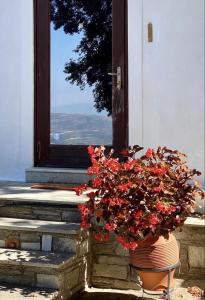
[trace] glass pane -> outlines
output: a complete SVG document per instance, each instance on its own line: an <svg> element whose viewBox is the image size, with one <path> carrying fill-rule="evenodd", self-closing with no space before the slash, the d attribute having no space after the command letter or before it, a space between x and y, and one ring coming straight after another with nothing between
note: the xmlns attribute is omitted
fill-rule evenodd
<svg viewBox="0 0 205 300"><path fill-rule="evenodd" d="M51 144L66 145L112 145L112 77L107 73L111 70L112 62L112 0L65 0L63 1L51 0L51 107L51 125L50 140Z"/></svg>

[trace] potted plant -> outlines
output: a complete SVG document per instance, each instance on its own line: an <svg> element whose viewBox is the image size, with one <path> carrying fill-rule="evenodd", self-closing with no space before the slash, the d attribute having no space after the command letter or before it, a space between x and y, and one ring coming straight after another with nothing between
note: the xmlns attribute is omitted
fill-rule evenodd
<svg viewBox="0 0 205 300"><path fill-rule="evenodd" d="M116 233L116 239L122 246L130 251L130 258L131 264L139 268L158 269L162 269L176 264L179 260L179 253L176 240L172 232L178 227L182 227L186 218L192 214L194 210L197 195L203 197L204 193L200 186L199 182L194 179L194 175L198 176L202 174L195 169L189 169L186 163L186 155L176 150L172 150L165 147L160 147L156 150L148 148L144 155L138 156L138 152L144 148L138 146L130 147L129 149L122 151L120 160L114 156L114 152L112 149L106 156L104 147L95 148L89 145L88 150L92 164L88 169L88 175L92 175L91 186L94 189L87 193L88 201L84 204L79 205L82 218L82 222L81 226L84 228L92 228L95 239L103 242L108 240L111 232ZM163 272L157 273L140 271L139 274L143 283L143 288L151 290L164 290L167 286L167 272ZM84 185L76 189L78 196L88 187ZM171 274L171 287L173 287L173 281L174 269Z"/></svg>

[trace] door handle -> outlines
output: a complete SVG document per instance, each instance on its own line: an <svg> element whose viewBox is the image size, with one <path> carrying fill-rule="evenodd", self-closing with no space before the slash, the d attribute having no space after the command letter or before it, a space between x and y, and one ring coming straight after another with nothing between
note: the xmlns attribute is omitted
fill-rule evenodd
<svg viewBox="0 0 205 300"><path fill-rule="evenodd" d="M117 67L117 71L116 73L110 72L109 71L108 75L115 76L117 77L117 84L116 86L117 90L121 90L122 84L122 74L121 67L119 66Z"/></svg>
<svg viewBox="0 0 205 300"><path fill-rule="evenodd" d="M147 26L148 30L148 42L151 43L153 42L153 26L151 22L147 24L149 25Z"/></svg>

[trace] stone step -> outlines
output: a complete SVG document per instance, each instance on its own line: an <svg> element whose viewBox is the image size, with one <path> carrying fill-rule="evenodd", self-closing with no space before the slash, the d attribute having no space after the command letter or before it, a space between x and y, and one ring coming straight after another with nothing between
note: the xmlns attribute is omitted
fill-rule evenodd
<svg viewBox="0 0 205 300"><path fill-rule="evenodd" d="M88 250L88 242L87 240L88 236L86 231L81 230L80 225L75 223L57 222L46 221L38 220L16 219L12 218L0 218L0 247L5 248L9 248L25 250L29 250L52 251L56 253L60 252L71 253L76 253L80 255L84 255Z"/></svg>
<svg viewBox="0 0 205 300"><path fill-rule="evenodd" d="M25 251L6 249L0 249L0 284L9 284L13 286L21 284L23 286L38 288L48 288L58 290L61 296L59 299L68 299L70 296L78 291L83 290L85 285L85 268L86 266L84 258L78 258L72 254L63 254L49 253L37 251Z"/></svg>
<svg viewBox="0 0 205 300"><path fill-rule="evenodd" d="M32 184L15 182L0 182L0 217L8 217L34 219L48 220L53 221L57 221L80 222L80 214L77 205L80 203L84 203L87 199L86 194L77 197L74 191L51 190L35 189L31 188Z"/></svg>
<svg viewBox="0 0 205 300"><path fill-rule="evenodd" d="M88 182L90 178L87 174L87 173L86 169L81 169L61 168L48 168L34 167L32 168L26 169L26 182L31 183L60 183L79 184L86 183Z"/></svg>

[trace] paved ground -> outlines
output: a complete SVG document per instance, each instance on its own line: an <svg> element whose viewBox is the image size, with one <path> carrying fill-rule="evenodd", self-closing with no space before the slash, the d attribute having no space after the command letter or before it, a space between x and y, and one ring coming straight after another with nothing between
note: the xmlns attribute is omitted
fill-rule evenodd
<svg viewBox="0 0 205 300"><path fill-rule="evenodd" d="M25 288L21 288L7 287L3 285L1 285L0 288L0 300L53 300L56 293L55 291L51 290L46 290L40 289L36 290L36 289Z"/></svg>
<svg viewBox="0 0 205 300"><path fill-rule="evenodd" d="M102 289L98 289L90 288L92 289L88 289L85 293L81 295L74 299L81 300L140 300L142 296L142 291L132 291L134 290L126 291ZM176 279L175 282L176 289L175 290L171 296L171 300L184 300L201 299L199 300L205 299L205 298L199 297L194 297L189 293L187 292L187 288L190 287L197 286L202 289L205 289L205 280L201 279L197 280L188 280ZM160 296L152 296L144 294L143 300L160 299L164 299Z"/></svg>
<svg viewBox="0 0 205 300"><path fill-rule="evenodd" d="M142 291L137 291L131 290L127 291L106 289L98 289L92 288L87 290L82 294L77 296L72 300L134 300L141 300L142 295ZM39 290L23 288L9 288L2 285L0 288L0 300L51 300L55 299L55 291L47 290ZM176 288L171 297L171 300L200 300L205 299L204 297L193 297L187 292L187 288L190 287L197 286L202 289L205 289L205 280L201 279L197 280L188 280L176 279L175 284ZM143 300L160 299L164 299L159 296L152 297L154 296L149 296L144 294Z"/></svg>

